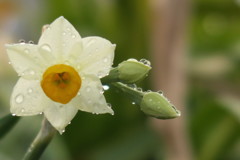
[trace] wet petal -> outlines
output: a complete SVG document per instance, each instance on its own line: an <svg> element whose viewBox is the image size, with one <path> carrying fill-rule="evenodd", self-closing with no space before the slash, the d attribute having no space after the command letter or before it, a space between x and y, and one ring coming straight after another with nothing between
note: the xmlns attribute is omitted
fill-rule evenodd
<svg viewBox="0 0 240 160"><path fill-rule="evenodd" d="M6 45L7 53L9 57L11 63L18 74L23 77L29 79L39 79L40 75L39 74L43 72L44 66L43 60L38 50L38 46L37 45L27 44L14 44L10 45Z"/></svg>
<svg viewBox="0 0 240 160"><path fill-rule="evenodd" d="M113 114L113 110L108 105L103 94L103 89L102 85L100 81L96 76L90 75L86 75L82 81L82 86L79 92L79 94L69 103L71 104L78 108L78 109L83 111L90 112L98 114L107 113Z"/></svg>
<svg viewBox="0 0 240 160"><path fill-rule="evenodd" d="M88 74L93 74L101 78L102 77L106 76L109 72L113 63L115 45L113 44L109 41L103 38L99 37L87 37L82 39L83 43L83 55L82 55L80 60L79 63L80 64L82 69L81 69L83 73Z"/></svg>
<svg viewBox="0 0 240 160"><path fill-rule="evenodd" d="M47 119L52 125L55 128L61 133L64 132L65 127L69 124L69 122L73 119L76 114L78 110L78 109L70 104L64 104L56 103L52 103L52 106L47 107L44 111L44 113Z"/></svg>
<svg viewBox="0 0 240 160"><path fill-rule="evenodd" d="M51 52L53 53L55 57L59 58L61 57L63 58L68 56L67 54L69 53L72 47L77 41L81 41L81 38L79 34L71 24L63 17L59 17L45 30L39 40L39 45L49 45L50 47Z"/></svg>
<svg viewBox="0 0 240 160"><path fill-rule="evenodd" d="M45 95L42 90L40 86L39 81L33 80L27 80L23 78L20 78L15 86L12 94L11 97L10 103L11 109L10 109L12 114L14 114L18 116L24 116L35 115L40 113L43 112L44 108L48 106L52 103Z"/></svg>

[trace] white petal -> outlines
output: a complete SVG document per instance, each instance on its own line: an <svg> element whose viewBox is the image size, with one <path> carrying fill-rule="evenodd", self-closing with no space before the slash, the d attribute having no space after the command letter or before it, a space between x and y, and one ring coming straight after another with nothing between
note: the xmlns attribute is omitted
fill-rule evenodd
<svg viewBox="0 0 240 160"><path fill-rule="evenodd" d="M98 114L107 113L113 114L113 110L108 105L103 94L103 89L102 85L100 81L96 76L90 75L86 75L82 81L82 85L80 89L79 94L69 103L71 104L78 108L80 110L84 111Z"/></svg>
<svg viewBox="0 0 240 160"><path fill-rule="evenodd" d="M62 57L63 59L67 57L69 55L67 55L72 47L76 42L81 40L81 38L79 34L71 24L63 17L59 17L45 30L39 40L39 45L49 45L50 47L51 52L53 53L55 57L60 58Z"/></svg>
<svg viewBox="0 0 240 160"><path fill-rule="evenodd" d="M83 47L82 40L81 41L77 41L72 47L69 53L66 61L64 62L67 63L68 63L69 60L69 64L72 64L77 66L73 66L79 68L80 66L79 67L78 63L82 56L83 51Z"/></svg>
<svg viewBox="0 0 240 160"><path fill-rule="evenodd" d="M44 61L38 50L40 48L36 45L28 44L14 44L12 45L6 45L7 52L12 65L18 74L23 77L29 79L39 79L40 74L43 72L44 66L43 61Z"/></svg>
<svg viewBox="0 0 240 160"><path fill-rule="evenodd" d="M40 86L40 85L39 81L33 80L27 80L23 78L20 78L14 88L13 92L11 96L10 104L11 108L11 113L16 115L21 116L35 115L40 113L43 112L44 108L48 106L51 102L46 96L42 90Z"/></svg>
<svg viewBox="0 0 240 160"><path fill-rule="evenodd" d="M111 44L111 42L107 40L100 37L87 37L82 39L83 43L83 54L79 62L81 64L82 72L86 74L93 74L101 78L102 77L106 76L109 72L113 63L115 45Z"/></svg>
<svg viewBox="0 0 240 160"><path fill-rule="evenodd" d="M69 124L76 114L78 110L78 109L70 104L65 104L55 103L56 102L52 103L52 106L47 107L44 111L44 113L49 122L51 123L53 127L57 129L60 133L64 132L65 127Z"/></svg>

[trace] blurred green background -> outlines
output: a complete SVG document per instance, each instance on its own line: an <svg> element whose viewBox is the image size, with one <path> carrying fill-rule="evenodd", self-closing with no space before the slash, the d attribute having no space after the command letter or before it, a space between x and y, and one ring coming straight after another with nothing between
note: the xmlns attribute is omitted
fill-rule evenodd
<svg viewBox="0 0 240 160"><path fill-rule="evenodd" d="M109 40L117 45L114 62L114 66L124 60L131 58L139 59L144 58L151 60L153 68L148 78L139 84L145 90L162 90L175 106L182 111L182 117L172 120L158 120L147 117L123 95L112 89L105 92L107 101L112 104L116 115L95 115L83 112L79 112L68 127L63 135L57 135L42 156L41 160L240 160L240 37L240 0L234 0L141 0L45 0L0 0L0 118L9 113L9 101L12 89L18 78L12 67L8 63L8 59L4 47L4 43L16 43L21 39L37 42L41 34L41 28L44 24L48 24L58 17L63 16L73 24L83 37L90 36L100 36ZM18 124L0 142L0 160L20 160L40 128L42 115L31 117L22 117Z"/></svg>

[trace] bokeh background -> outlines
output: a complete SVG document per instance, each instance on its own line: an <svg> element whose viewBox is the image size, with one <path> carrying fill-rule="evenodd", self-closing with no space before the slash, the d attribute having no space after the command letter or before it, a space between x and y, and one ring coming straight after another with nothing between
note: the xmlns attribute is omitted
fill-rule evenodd
<svg viewBox="0 0 240 160"><path fill-rule="evenodd" d="M4 43L16 43L21 39L37 43L40 35L42 26L50 23L59 16L63 16L73 24L83 37L90 36L99 36L104 37L117 45L114 63L115 66L122 61L131 58L141 59L145 58L151 60L153 68L147 79L138 84L145 90L161 90L182 113L182 117L172 120L158 120L146 116L125 96L110 88L105 94L108 102L112 104L116 115L95 115L83 112L79 112L68 127L63 135L57 135L42 156L41 160L240 160L240 154L240 28L240 0L234 0L115 0L0 0L0 117L9 114L9 99L13 88L18 78L12 66L8 64L8 59L4 47ZM36 135L41 125L42 115L31 117L22 117L18 123L0 142L0 160L20 160Z"/></svg>

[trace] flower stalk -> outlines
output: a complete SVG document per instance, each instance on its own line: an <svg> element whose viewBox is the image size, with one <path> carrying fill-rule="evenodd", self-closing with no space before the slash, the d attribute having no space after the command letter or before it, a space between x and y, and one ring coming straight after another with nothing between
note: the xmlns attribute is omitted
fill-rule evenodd
<svg viewBox="0 0 240 160"><path fill-rule="evenodd" d="M23 159L24 160L38 160L41 156L45 149L51 141L57 131L48 121L46 118L44 118L42 124L42 126L38 134L30 146Z"/></svg>
<svg viewBox="0 0 240 160"><path fill-rule="evenodd" d="M0 119L0 138L4 137L15 125L19 120L21 118L17 116L13 116L10 114L8 115L7 115L4 117Z"/></svg>

